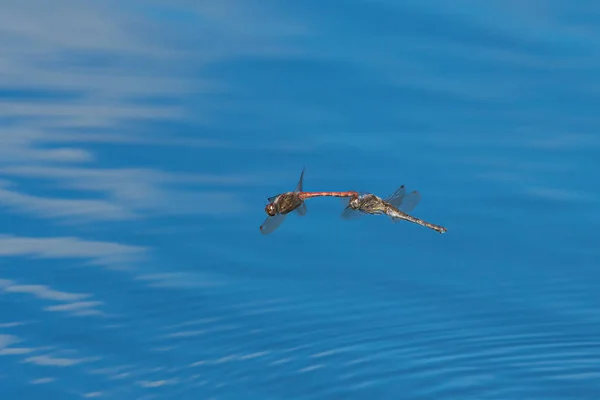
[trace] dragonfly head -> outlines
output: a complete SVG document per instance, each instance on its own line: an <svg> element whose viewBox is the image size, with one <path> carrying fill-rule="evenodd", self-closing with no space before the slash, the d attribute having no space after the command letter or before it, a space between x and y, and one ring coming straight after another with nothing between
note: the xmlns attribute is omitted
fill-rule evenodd
<svg viewBox="0 0 600 400"><path fill-rule="evenodd" d="M360 206L360 202L361 198L359 197L352 197L349 202L348 205L350 208L354 209L358 209Z"/></svg>
<svg viewBox="0 0 600 400"><path fill-rule="evenodd" d="M270 216L275 216L277 213L277 207L274 203L270 203L266 205L265 210L266 214Z"/></svg>

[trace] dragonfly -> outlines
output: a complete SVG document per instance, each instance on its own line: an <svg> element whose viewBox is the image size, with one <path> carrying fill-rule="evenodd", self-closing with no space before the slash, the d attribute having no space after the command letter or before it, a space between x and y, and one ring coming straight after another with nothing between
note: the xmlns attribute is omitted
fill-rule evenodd
<svg viewBox="0 0 600 400"><path fill-rule="evenodd" d="M268 203L265 207L265 211L268 216L260 227L261 234L267 234L271 233L278 228L285 219L286 215L294 211L300 216L306 215L307 209L304 200L315 197L358 197L359 195L357 191L334 192L303 192L303 180L305 169L303 167L298 183L293 191L279 194L268 198Z"/></svg>
<svg viewBox="0 0 600 400"><path fill-rule="evenodd" d="M348 200L346 206L341 215L343 219L355 219L362 214L360 213L376 215L386 214L395 222L402 220L408 221L423 226L441 233L445 233L448 230L442 226L433 224L407 214L415 208L420 201L421 197L420 193L416 190L406 194L406 189L403 184L393 193L384 199L370 193L361 194Z"/></svg>

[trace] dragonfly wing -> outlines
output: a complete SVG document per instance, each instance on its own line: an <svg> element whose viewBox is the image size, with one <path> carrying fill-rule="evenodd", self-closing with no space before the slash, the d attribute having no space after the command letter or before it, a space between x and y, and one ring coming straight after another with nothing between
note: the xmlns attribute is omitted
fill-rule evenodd
<svg viewBox="0 0 600 400"><path fill-rule="evenodd" d="M277 195L272 196L267 199L269 203L273 203L281 194L277 194Z"/></svg>
<svg viewBox="0 0 600 400"><path fill-rule="evenodd" d="M266 219L260 227L260 230L262 234L268 234L272 232L278 228L285 219L285 214L276 214L275 216L271 216Z"/></svg>
<svg viewBox="0 0 600 400"><path fill-rule="evenodd" d="M410 212L417 206L421 199L421 194L417 191L412 191L404 196L404 198L401 204L397 207L402 211L403 211L407 213Z"/></svg>
<svg viewBox="0 0 600 400"><path fill-rule="evenodd" d="M385 200L395 207L405 212L409 212L413 210L419 203L421 198L420 194L416 191L411 192L407 194L404 184L393 193L389 196Z"/></svg>
<svg viewBox="0 0 600 400"><path fill-rule="evenodd" d="M307 208L305 203L303 201L302 204L298 207L296 209L297 214L301 216L305 216L307 212Z"/></svg>
<svg viewBox="0 0 600 400"><path fill-rule="evenodd" d="M359 211L353 209L349 207L346 207L341 214L341 218L347 220L354 220L360 217L363 214Z"/></svg>
<svg viewBox="0 0 600 400"><path fill-rule="evenodd" d="M303 190L303 178L305 170L305 167L304 167L301 173L299 180L295 189L296 192L302 192Z"/></svg>
<svg viewBox="0 0 600 400"><path fill-rule="evenodd" d="M405 185L401 185L400 187L386 198L384 200L391 203L392 204L397 207L397 204L393 203L395 202L401 202L403 198L406 193Z"/></svg>

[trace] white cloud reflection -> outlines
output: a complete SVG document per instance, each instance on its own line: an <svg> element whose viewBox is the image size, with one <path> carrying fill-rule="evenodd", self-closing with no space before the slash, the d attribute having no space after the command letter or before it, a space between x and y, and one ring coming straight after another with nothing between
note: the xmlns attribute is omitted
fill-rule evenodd
<svg viewBox="0 0 600 400"><path fill-rule="evenodd" d="M26 256L38 258L61 259L82 259L94 264L107 265L130 262L135 261L146 254L147 249L142 247L132 246L112 242L92 241L88 241L74 237L20 237L9 235L0 235L0 256L6 257L11 256Z"/></svg>
<svg viewBox="0 0 600 400"><path fill-rule="evenodd" d="M169 175L151 168L109 169L102 165L90 144L100 142L118 144L142 142L146 145L188 145L190 141L178 138L176 132L133 133L129 126L142 121L201 119L199 111L186 108L186 96L223 90L221 82L207 81L199 76L197 69L228 54L266 51L270 41L261 30L244 31L229 18L233 9L220 5L155 2L127 7L116 1L85 4L70 0L60 0L49 5L39 0L27 3L11 1L4 5L0 17L3 57L0 61L0 85L5 91L0 97L0 113L8 122L0 125L0 165L8 176L12 167L18 166L28 169L30 178L40 170L59 187L67 186L76 192L67 198L33 194L26 188L0 187L0 205L36 217L86 222L124 220L161 214L215 213L214 202L219 201L232 213L243 211L243 205L227 191L219 192L178 180L177 174ZM216 23L208 25L196 24L183 25L168 19L167 9L195 19L209 17ZM191 36L205 37L223 37L220 47L207 40L193 47L184 44ZM214 146L215 142L196 139L190 140L194 146ZM242 20L256 28L263 25L246 15ZM214 175L212 181L231 181L231 177ZM259 12L260 8L243 7L250 12ZM18 181L27 175L22 169L19 177ZM127 160L135 166L135 156ZM162 98L169 101L145 101ZM209 118L209 109L202 112ZM278 23L281 29L289 25Z"/></svg>

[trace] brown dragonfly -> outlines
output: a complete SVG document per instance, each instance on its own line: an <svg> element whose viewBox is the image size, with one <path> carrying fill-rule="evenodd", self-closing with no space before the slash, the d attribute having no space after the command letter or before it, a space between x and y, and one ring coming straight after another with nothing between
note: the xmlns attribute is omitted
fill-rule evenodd
<svg viewBox="0 0 600 400"><path fill-rule="evenodd" d="M358 197L359 195L357 191L334 192L303 192L303 178L305 169L303 169L298 182L294 191L279 194L268 198L269 203L265 206L265 211L268 216L260 227L261 234L269 234L279 227L285 219L286 215L293 211L302 216L306 215L307 209L304 200L309 198L318 197Z"/></svg>
<svg viewBox="0 0 600 400"><path fill-rule="evenodd" d="M347 203L346 207L342 213L342 218L347 219L354 219L362 214L360 213L377 215L386 214L395 222L402 220L408 221L423 226L441 233L445 233L448 230L442 226L433 224L407 214L416 207L421 198L419 192L413 191L407 194L404 184L387 198L383 199L373 194L369 193L362 194L351 198Z"/></svg>

